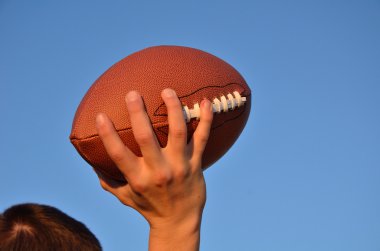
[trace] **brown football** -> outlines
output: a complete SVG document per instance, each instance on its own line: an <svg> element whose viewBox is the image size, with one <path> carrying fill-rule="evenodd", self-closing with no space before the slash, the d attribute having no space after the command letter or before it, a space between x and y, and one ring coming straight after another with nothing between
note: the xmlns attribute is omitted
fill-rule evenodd
<svg viewBox="0 0 380 251"><path fill-rule="evenodd" d="M193 48L178 46L154 46L134 53L126 57L112 66L96 80L85 95L78 108L73 122L70 140L82 157L92 166L103 174L118 180L124 181L123 177L107 154L96 130L95 121L96 115L100 112L107 114L113 122L116 129L122 140L136 155L141 156L140 150L134 138L125 102L125 95L132 90L138 91L142 96L146 107L146 111L151 121L154 131L161 146L165 148L168 133L167 110L160 96L162 89L171 88L175 90L183 106L184 118L187 122L189 141L197 125L199 116L198 104L205 98L213 102L214 117L209 139L203 156L202 167L205 169L222 157L238 138L246 123L250 112L251 98L251 91L242 76L230 65L221 59L206 52Z"/></svg>

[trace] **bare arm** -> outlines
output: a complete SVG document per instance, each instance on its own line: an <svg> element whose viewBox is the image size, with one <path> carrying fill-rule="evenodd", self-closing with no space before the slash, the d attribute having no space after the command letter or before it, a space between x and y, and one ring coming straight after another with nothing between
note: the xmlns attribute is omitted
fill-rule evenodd
<svg viewBox="0 0 380 251"><path fill-rule="evenodd" d="M132 125L134 136L141 149L143 157L137 157L122 142L108 117L104 114L99 114L97 118L97 126L98 132L109 155L123 174L128 183L121 183L98 174L102 187L113 194L124 204L133 208L143 215L150 225L149 250L154 251L167 250L186 251L199 250L201 218L206 199L206 188L201 165L202 155L207 142L213 116L209 100L203 100L201 104L201 119L190 143L187 144L186 126L181 105L174 91L167 89L162 92L162 97L168 109L169 132L168 143L164 149L160 147L154 134L148 117L144 109L143 102L139 94L135 92L128 93L126 99L128 110Z"/></svg>

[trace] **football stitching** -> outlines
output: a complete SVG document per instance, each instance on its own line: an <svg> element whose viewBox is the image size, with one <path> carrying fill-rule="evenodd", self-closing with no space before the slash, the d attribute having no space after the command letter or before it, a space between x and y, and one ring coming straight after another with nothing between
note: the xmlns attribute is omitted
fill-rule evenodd
<svg viewBox="0 0 380 251"><path fill-rule="evenodd" d="M247 90L241 84L237 83L228 83L228 84L221 86L214 85L210 86L206 86L198 89L186 95L180 96L179 99L188 97L195 94L195 93L207 88L224 88L231 85L237 85L241 87L244 91L240 94L246 96L250 96L250 93L246 94L244 94ZM158 107L153 114L153 116L162 117L167 117L167 113L160 113L157 111L159 111L161 107L165 106L165 104L163 101Z"/></svg>
<svg viewBox="0 0 380 251"><path fill-rule="evenodd" d="M234 120L238 118L243 115L246 108L246 106L244 106L240 113L238 115L234 117L223 121L223 123L221 123L211 128L211 130L217 129L218 128L229 122ZM169 125L164 125L166 126L157 127L157 130L164 134L164 135L168 136L168 134L165 129L164 131L163 128L167 128L168 126ZM249 94L248 96L250 96Z"/></svg>
<svg viewBox="0 0 380 251"><path fill-rule="evenodd" d="M178 97L183 98L188 97L192 95L201 90L208 88L222 88L231 85L237 85L243 88L245 90L241 93L246 97L250 97L251 93L245 94L247 95L243 94L247 91L241 84L235 83L230 83L223 86L208 86L200 88L194 91L193 92L183 96ZM83 138L70 137L70 139L73 143L75 141L88 140L99 137L99 135L98 134L94 134ZM242 110L241 111L237 116L230 119L226 120L222 123L221 124L211 128L211 130L219 127L230 121L234 120L239 117L243 114L246 108L245 104ZM155 111L153 114L153 116L163 117L167 117L167 114L161 114L157 113L160 107L161 107L166 104L162 103ZM127 132L133 128L131 127L126 127L128 128L118 129L116 131L117 133L122 132ZM162 123L162 121L158 121L160 122L156 122L152 123L152 126ZM160 126L162 127L157 127L157 129L166 127L164 126ZM162 132L167 135L167 134L160 130L158 131Z"/></svg>

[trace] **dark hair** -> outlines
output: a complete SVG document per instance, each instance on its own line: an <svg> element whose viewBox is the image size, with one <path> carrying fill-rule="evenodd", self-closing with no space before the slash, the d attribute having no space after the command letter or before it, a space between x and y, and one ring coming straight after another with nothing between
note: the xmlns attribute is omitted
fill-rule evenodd
<svg viewBox="0 0 380 251"><path fill-rule="evenodd" d="M49 251L47 250L68 251L80 250L83 251L98 251L102 250L101 246L95 235L91 233L85 225L69 216L61 211L51 206L27 203L29 204L25 204L15 205L5 210L3 214L0 214L0 251Z"/></svg>

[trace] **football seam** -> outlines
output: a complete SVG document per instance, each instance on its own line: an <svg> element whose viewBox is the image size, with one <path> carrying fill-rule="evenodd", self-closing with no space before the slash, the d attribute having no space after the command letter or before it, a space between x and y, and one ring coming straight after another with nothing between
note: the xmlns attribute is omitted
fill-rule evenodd
<svg viewBox="0 0 380 251"><path fill-rule="evenodd" d="M246 90L241 84L235 83L230 83L223 86L208 86L200 88L196 90L189 94L180 97L178 98L182 98L190 96L199 91L206 88L215 87L221 88L225 87L229 85L238 85L244 89L243 94ZM70 138L71 142L72 141L90 140L90 139L99 137L99 135L98 134L94 134L83 138L71 137ZM219 127L230 121L234 120L241 116L244 112L247 106L243 106L243 110L240 114L233 118L225 121L219 125L215 127L212 127L211 130ZM153 114L155 116L160 117L164 117L168 115L166 114L155 114L158 110L164 103L157 108ZM132 129L132 127L129 127L125 128L116 130L116 132L126 132ZM152 126L162 123L162 121L158 122L151 123ZM243 96L249 97L251 96L251 93L248 94ZM160 128L164 127L165 126L161 126ZM161 130L158 131L162 132Z"/></svg>
<svg viewBox="0 0 380 251"><path fill-rule="evenodd" d="M230 119L228 119L224 121L220 124L211 128L210 130L214 130L224 125L225 124L238 118L244 114L246 107L247 106L244 106L243 111L241 113L234 117ZM157 127L157 130L166 135L167 135L169 134L164 131L160 129L166 127L169 125L164 125L166 126ZM246 95L249 96L251 95ZM130 129L132 128L127 128Z"/></svg>
<svg viewBox="0 0 380 251"><path fill-rule="evenodd" d="M244 89L243 93L247 90L241 84L237 83L228 83L228 84L221 86L216 85L208 86L203 87L196 90L186 95L180 96L179 99L188 97L204 89L209 88L222 88L226 87L230 85L237 85ZM165 105L165 104L163 101L158 107L153 114L155 116L160 117L164 117L168 115L165 113L158 113L159 108ZM252 94L248 93L250 94L244 95L245 96L249 96Z"/></svg>

